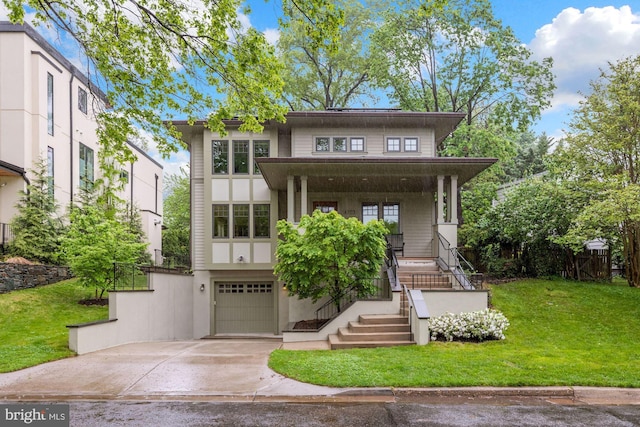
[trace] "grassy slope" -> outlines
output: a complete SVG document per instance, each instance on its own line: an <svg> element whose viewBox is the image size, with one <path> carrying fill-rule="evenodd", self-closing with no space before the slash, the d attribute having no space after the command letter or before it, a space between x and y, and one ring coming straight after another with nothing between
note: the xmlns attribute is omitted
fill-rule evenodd
<svg viewBox="0 0 640 427"><path fill-rule="evenodd" d="M59 283L26 290L22 290L0 295L0 372L7 372L74 355L68 348L68 332L66 325L105 319L109 316L107 307L86 306L78 304L79 300L92 296L91 291L78 285L74 279Z"/></svg>
<svg viewBox="0 0 640 427"><path fill-rule="evenodd" d="M506 340L481 343L451 343L433 342L426 346L330 351L276 351L271 356L270 367L283 375L306 382L332 386L397 386L401 387L434 386L541 386L566 385L640 387L640 378L637 374L640 361L640 290L618 285L567 282L560 280L529 280L492 287L493 305L506 315L511 324L506 334Z"/></svg>

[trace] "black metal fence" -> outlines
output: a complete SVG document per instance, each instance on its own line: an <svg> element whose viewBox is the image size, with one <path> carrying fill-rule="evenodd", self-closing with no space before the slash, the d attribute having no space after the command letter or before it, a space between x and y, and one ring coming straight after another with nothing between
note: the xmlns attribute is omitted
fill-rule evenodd
<svg viewBox="0 0 640 427"><path fill-rule="evenodd" d="M191 269L191 259L190 254L186 254L182 253L180 254L164 253L161 250L155 249L154 262L155 266L159 266L167 268L172 268Z"/></svg>
<svg viewBox="0 0 640 427"><path fill-rule="evenodd" d="M144 266L134 264L114 263L113 266L113 271L112 286L110 290L119 291L146 290L150 289L149 282L149 277L144 270Z"/></svg>
<svg viewBox="0 0 640 427"><path fill-rule="evenodd" d="M387 300L391 298L391 288L388 278L375 278L371 279L376 287L376 293L366 296L359 295L357 291L353 289L348 290L338 298L332 299L324 304L316 310L315 315L316 328L319 329L325 324L337 316L358 300Z"/></svg>
<svg viewBox="0 0 640 427"><path fill-rule="evenodd" d="M4 253L7 246L14 237L14 233L12 228L10 224L0 223L0 253Z"/></svg>

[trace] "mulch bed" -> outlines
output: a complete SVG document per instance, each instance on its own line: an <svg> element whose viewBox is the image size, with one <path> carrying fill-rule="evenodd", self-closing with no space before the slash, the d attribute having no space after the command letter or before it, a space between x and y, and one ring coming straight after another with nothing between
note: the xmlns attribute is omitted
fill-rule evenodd
<svg viewBox="0 0 640 427"><path fill-rule="evenodd" d="M315 320L307 320L299 321L294 325L293 329L296 330L316 330L320 328L323 324L327 322L327 320L325 319L321 319Z"/></svg>
<svg viewBox="0 0 640 427"><path fill-rule="evenodd" d="M92 299L84 299L79 301L78 303L82 305L91 306L91 305L104 306L108 305L109 300L106 298L94 298Z"/></svg>

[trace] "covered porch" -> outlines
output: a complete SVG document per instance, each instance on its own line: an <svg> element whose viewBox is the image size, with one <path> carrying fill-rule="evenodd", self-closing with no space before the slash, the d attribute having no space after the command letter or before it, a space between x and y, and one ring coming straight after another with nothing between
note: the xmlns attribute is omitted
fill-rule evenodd
<svg viewBox="0 0 640 427"><path fill-rule="evenodd" d="M343 157L305 157L301 158L261 158L256 161L269 188L278 192L279 209L278 218L297 223L302 215L310 214L314 209L336 210L346 217L355 217L364 222L374 219L384 220L391 233L394 247L407 257L436 257L438 249L438 234L444 236L451 246L457 246L458 211L456 207L459 187L493 164L497 160L482 158L455 158L437 157L433 158Z"/></svg>

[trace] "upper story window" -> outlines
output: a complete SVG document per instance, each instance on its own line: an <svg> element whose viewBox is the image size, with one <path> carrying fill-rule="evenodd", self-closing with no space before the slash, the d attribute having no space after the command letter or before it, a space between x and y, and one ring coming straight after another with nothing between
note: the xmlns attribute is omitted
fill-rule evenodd
<svg viewBox="0 0 640 427"><path fill-rule="evenodd" d="M82 88L78 88L78 109L85 114L87 114L87 92L83 89Z"/></svg>
<svg viewBox="0 0 640 427"><path fill-rule="evenodd" d="M80 142L79 153L79 157L80 187L84 189L89 189L92 187L94 180L94 151L90 148L81 143Z"/></svg>
<svg viewBox="0 0 640 427"><path fill-rule="evenodd" d="M400 152L401 150L401 138L394 137L390 137L388 138L387 139L387 147L386 147L388 152Z"/></svg>
<svg viewBox="0 0 640 427"><path fill-rule="evenodd" d="M212 170L214 174L228 174L229 152L229 145L228 141L222 140L213 140L212 143Z"/></svg>
<svg viewBox="0 0 640 427"><path fill-rule="evenodd" d="M364 138L360 137L354 137L350 138L350 149L353 153L355 151L359 152L363 152L364 150Z"/></svg>
<svg viewBox="0 0 640 427"><path fill-rule="evenodd" d="M404 148L405 152L417 152L418 150L418 139L414 137L409 137L411 138L405 138L404 141Z"/></svg>
<svg viewBox="0 0 640 427"><path fill-rule="evenodd" d="M212 233L214 238L229 238L229 205L212 205L213 215L213 228Z"/></svg>
<svg viewBox="0 0 640 427"><path fill-rule="evenodd" d="M54 197L54 149L51 147L47 147L47 189L49 196Z"/></svg>
<svg viewBox="0 0 640 427"><path fill-rule="evenodd" d="M315 146L315 150L318 152L329 152L330 150L330 138L328 137L317 137L316 140Z"/></svg>
<svg viewBox="0 0 640 427"><path fill-rule="evenodd" d="M386 152L419 152L419 142L417 137L406 137L402 138L398 137L386 137Z"/></svg>
<svg viewBox="0 0 640 427"><path fill-rule="evenodd" d="M233 172L237 174L249 174L249 141L244 141L233 141L233 157L234 167Z"/></svg>
<svg viewBox="0 0 640 427"><path fill-rule="evenodd" d="M333 137L322 136L320 137L315 137L314 151L319 153L334 152L340 153L355 152L365 152L365 137L352 137L348 138L343 136Z"/></svg>
<svg viewBox="0 0 640 427"><path fill-rule="evenodd" d="M233 205L233 238L245 237L249 237L249 205L243 204L241 205Z"/></svg>
<svg viewBox="0 0 640 427"><path fill-rule="evenodd" d="M269 158L269 140L264 141L254 141L254 147L253 151L254 159L254 174L259 174L261 173L255 160L259 158Z"/></svg>
<svg viewBox="0 0 640 427"><path fill-rule="evenodd" d="M345 137L334 137L333 140L333 150L337 152L346 152L347 150L347 138Z"/></svg>
<svg viewBox="0 0 640 427"><path fill-rule="evenodd" d="M47 72L47 131L49 135L54 135L54 84L53 75Z"/></svg>

